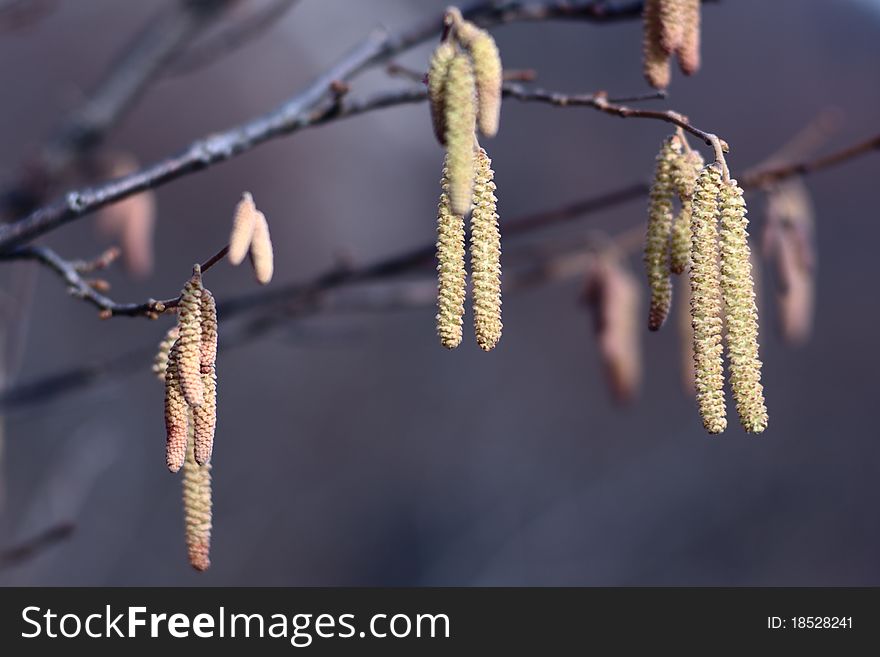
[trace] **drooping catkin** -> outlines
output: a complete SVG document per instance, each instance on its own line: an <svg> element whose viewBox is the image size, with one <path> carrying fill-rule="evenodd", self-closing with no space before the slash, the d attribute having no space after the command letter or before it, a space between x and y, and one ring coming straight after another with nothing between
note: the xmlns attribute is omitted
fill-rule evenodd
<svg viewBox="0 0 880 657"><path fill-rule="evenodd" d="M654 176L650 192L649 207L644 256L644 260L650 291L650 302L648 324L649 329L653 331L659 330L668 316L672 298L672 286L670 268L670 238L673 218L672 211L672 203L674 190L673 175L676 159L681 155L681 142L674 136L665 140L656 158Z"/></svg>
<svg viewBox="0 0 880 657"><path fill-rule="evenodd" d="M183 497L185 528L185 537L190 565L197 570L206 571L210 565L210 546L212 526L212 507L211 464L198 465L194 453L194 441L191 434L188 443L183 471Z"/></svg>
<svg viewBox="0 0 880 657"><path fill-rule="evenodd" d="M687 75L691 75L697 72L700 66L700 42L701 0L677 0L682 5L683 27L681 44L675 49L681 71Z"/></svg>
<svg viewBox="0 0 880 657"><path fill-rule="evenodd" d="M465 255L465 226L463 217L452 212L450 205L448 191L447 168L444 166L441 182L441 194L438 206L437 244L438 298L437 331L442 345L449 349L457 347L461 342L466 288Z"/></svg>
<svg viewBox="0 0 880 657"><path fill-rule="evenodd" d="M450 63L447 79L445 111L446 129L447 164L451 207L454 213L464 216L470 211L474 184L476 109L475 82L473 68L468 55L459 52Z"/></svg>
<svg viewBox="0 0 880 657"><path fill-rule="evenodd" d="M690 263L691 235L691 220L692 198L695 181L704 164L703 159L698 151L692 150L686 153L682 153L676 160L676 165L674 171L674 183L680 202L680 210L674 219L670 239L670 268L673 274L683 274Z"/></svg>
<svg viewBox="0 0 880 657"><path fill-rule="evenodd" d="M445 89L449 66L456 53L456 49L453 43L449 41L443 41L435 50L432 56L428 74L428 93L430 113L435 136L441 145L445 145L446 141L445 94Z"/></svg>
<svg viewBox="0 0 880 657"><path fill-rule="evenodd" d="M727 334L727 349L731 388L741 422L745 430L752 433L760 433L766 428L768 420L761 381L761 364L758 351L758 317L751 268L751 255L748 241L746 207L742 190L733 179L722 185L720 193L720 215L721 283L724 303Z"/></svg>
<svg viewBox="0 0 880 657"><path fill-rule="evenodd" d="M252 195L248 192L244 192L242 198L237 205L234 216L232 230L230 235L228 259L232 265L237 266L243 261L248 252L252 241L257 220L257 211Z"/></svg>
<svg viewBox="0 0 880 657"><path fill-rule="evenodd" d="M191 406L199 406L203 400L203 387L200 375L201 345L201 320L202 286L200 268L196 264L192 276L185 285L181 293L178 321L179 330L177 368L180 385L187 403Z"/></svg>
<svg viewBox="0 0 880 657"><path fill-rule="evenodd" d="M720 167L714 163L704 167L697 179L694 193L691 225L692 243L690 277L691 293L691 319L694 336L694 364L696 395L704 426L710 434L721 433L726 427L726 411L723 387L722 302L719 263L718 228L718 196L722 182Z"/></svg>
<svg viewBox="0 0 880 657"><path fill-rule="evenodd" d="M154 358L152 369L153 372L161 382L164 382L166 374L171 349L179 334L179 329L177 324L168 330L160 343L156 354Z"/></svg>
<svg viewBox="0 0 880 657"><path fill-rule="evenodd" d="M478 105L478 126L482 134L488 137L496 136L498 130L500 117L503 73L499 50L490 33L466 22L459 26L457 34L460 40L470 54L473 63Z"/></svg>
<svg viewBox="0 0 880 657"><path fill-rule="evenodd" d="M643 12L643 69L644 75L649 84L657 89L667 89L671 78L670 56L663 48L662 41L661 0L645 0Z"/></svg>
<svg viewBox="0 0 880 657"><path fill-rule="evenodd" d="M477 342L481 349L488 351L494 348L500 339L503 326L501 320L501 245L496 204L494 176L490 159L483 147L477 150L477 162L471 222L471 269L473 292L474 325Z"/></svg>
<svg viewBox="0 0 880 657"><path fill-rule="evenodd" d="M660 41L662 49L668 54L672 54L682 43L685 26L686 3L690 0L659 0L660 25Z"/></svg>
<svg viewBox="0 0 880 657"><path fill-rule="evenodd" d="M179 338L172 347L166 364L165 379L165 406L164 411L166 430L166 465L171 472L177 472L182 466L185 459L188 436L190 411L181 389L179 374L179 362L181 343Z"/></svg>
<svg viewBox="0 0 880 657"><path fill-rule="evenodd" d="M200 373L204 391L204 399L201 405L193 409L194 440L195 444L194 450L196 463L202 465L208 462L212 454L216 424L216 362L218 327L215 301L209 290L203 288L201 309L202 327Z"/></svg>
<svg viewBox="0 0 880 657"><path fill-rule="evenodd" d="M274 270L274 254L267 220L264 213L257 211L253 236L250 248L250 256L257 281L261 284L266 285L271 281Z"/></svg>
<svg viewBox="0 0 880 657"><path fill-rule="evenodd" d="M595 257L588 268L583 297L592 310L597 343L607 382L615 401L622 404L632 401L637 391L641 378L641 355L638 318L640 297L639 286L634 276L623 264L618 253L604 252Z"/></svg>

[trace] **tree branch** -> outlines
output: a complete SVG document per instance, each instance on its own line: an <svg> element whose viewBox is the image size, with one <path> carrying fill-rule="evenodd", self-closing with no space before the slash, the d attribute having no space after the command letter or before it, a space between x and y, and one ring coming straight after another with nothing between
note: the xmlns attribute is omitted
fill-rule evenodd
<svg viewBox="0 0 880 657"><path fill-rule="evenodd" d="M21 245L40 235L130 195L158 186L229 159L274 138L291 133L309 123L309 117L330 112L337 104L333 91L334 83L347 80L366 69L385 62L395 55L440 34L443 24L443 15L439 14L397 34L373 33L302 91L273 111L241 125L196 141L179 153L125 177L71 192L11 224L0 227L0 251ZM611 4L597 0L590 2L557 1L532 3L513 0L500 6L491 0L478 0L462 7L463 15L485 26L527 20L572 19L604 22L635 18L640 15L641 3Z"/></svg>

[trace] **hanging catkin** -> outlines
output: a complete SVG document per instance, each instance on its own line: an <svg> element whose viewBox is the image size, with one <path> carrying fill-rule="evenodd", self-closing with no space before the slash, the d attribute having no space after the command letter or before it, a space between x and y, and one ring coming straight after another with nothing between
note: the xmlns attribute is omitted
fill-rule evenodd
<svg viewBox="0 0 880 657"><path fill-rule="evenodd" d="M693 75L700 68L700 25L701 15L700 0L676 0L681 6L683 28L681 44L675 49L681 71L687 75Z"/></svg>
<svg viewBox="0 0 880 657"><path fill-rule="evenodd" d="M179 338L172 347L166 364L165 377L165 407L164 411L166 430L166 465L171 472L177 472L183 464L186 452L190 410L185 400L180 386L179 369L179 360L181 344Z"/></svg>
<svg viewBox="0 0 880 657"><path fill-rule="evenodd" d="M690 276L691 292L691 318L694 335L694 362L696 395L704 426L710 434L721 433L726 427L726 412L723 388L722 303L719 264L718 227L718 194L722 183L720 168L715 164L710 164L701 171L696 183L693 199L692 222L692 243Z"/></svg>
<svg viewBox="0 0 880 657"><path fill-rule="evenodd" d="M154 358L152 369L153 372L161 382L164 382L166 374L171 349L179 334L179 327L176 325L169 329L160 343L156 354Z"/></svg>
<svg viewBox="0 0 880 657"><path fill-rule="evenodd" d="M659 0L660 30L660 43L664 52L671 54L681 46L685 28L686 3L690 0Z"/></svg>
<svg viewBox="0 0 880 657"><path fill-rule="evenodd" d="M431 59L428 75L428 94L431 118L435 136L441 145L445 145L446 141L445 96L445 87L450 64L456 53L456 49L453 43L449 41L443 41L435 50Z"/></svg>
<svg viewBox="0 0 880 657"><path fill-rule="evenodd" d="M231 264L237 266L243 261L248 252L253 238L258 212L254 203L252 195L248 192L244 192L242 198L236 207L230 236L228 258Z"/></svg>
<svg viewBox="0 0 880 657"><path fill-rule="evenodd" d="M471 56L476 84L478 107L478 126L482 134L488 137L496 136L498 130L500 117L503 73L499 51L493 38L488 32L466 22L460 25L457 33L460 40Z"/></svg>
<svg viewBox="0 0 880 657"><path fill-rule="evenodd" d="M470 211L474 182L474 166L476 111L475 82L473 68L468 56L459 52L450 63L447 79L445 109L446 127L447 165L451 207L454 213L464 216Z"/></svg>
<svg viewBox="0 0 880 657"><path fill-rule="evenodd" d="M692 150L682 154L677 158L673 176L675 187L679 197L681 208L673 223L670 241L670 268L673 274L683 274L690 262L691 237L691 219L692 199L695 182L698 175L704 164L703 159L698 151Z"/></svg>
<svg viewBox="0 0 880 657"><path fill-rule="evenodd" d="M437 330L442 346L451 349L457 347L462 340L462 328L466 290L465 253L465 231L464 218L452 212L450 205L448 191L447 168L444 166L441 182L441 193L438 209L437 241L438 299Z"/></svg>
<svg viewBox="0 0 880 657"><path fill-rule="evenodd" d="M194 454L194 442L191 435L186 450L186 457L183 469L183 495L185 530L185 537L190 565L197 570L206 571L210 565L210 545L212 525L212 506L211 467L210 462L200 466L196 461Z"/></svg>
<svg viewBox="0 0 880 657"><path fill-rule="evenodd" d="M720 195L721 230L720 235L721 263L721 280L724 303L727 334L727 348L731 388L740 420L745 430L752 433L760 433L767 427L768 418L761 382L761 364L758 351L758 320L754 287L751 271L751 255L748 241L746 207L742 191L734 179L722 185Z"/></svg>
<svg viewBox="0 0 880 657"><path fill-rule="evenodd" d="M250 247L250 256L257 281L261 284L266 285L271 281L274 270L274 259L273 248L267 220L264 214L258 211L256 215L253 237Z"/></svg>
<svg viewBox="0 0 880 657"><path fill-rule="evenodd" d="M649 329L653 331L659 330L667 318L671 304L672 290L670 267L670 238L672 226L673 175L676 159L681 155L681 142L674 136L665 140L656 158L654 176L650 192L649 208L644 257L650 292L650 302L648 324Z"/></svg>
<svg viewBox="0 0 880 657"><path fill-rule="evenodd" d="M180 385L187 403L191 406L199 406L203 400L203 387L200 376L201 328L201 301L202 283L199 265L195 265L192 276L185 285L181 293L178 322L179 330L177 368Z"/></svg>
<svg viewBox="0 0 880 657"><path fill-rule="evenodd" d="M669 54L663 49L662 40L661 0L645 0L643 12L643 68L644 76L651 86L657 89L667 89L671 78L671 70Z"/></svg>
<svg viewBox="0 0 880 657"><path fill-rule="evenodd" d="M217 318L215 301L209 290L203 288L201 310L202 326L200 374L204 390L204 402L193 410L194 442L194 456L197 463L203 465L209 461L212 453L216 423L216 379L215 366L217 347Z"/></svg>
<svg viewBox="0 0 880 657"><path fill-rule="evenodd" d="M500 260L501 250L500 235L496 205L494 174L491 167L491 161L484 149L478 148L477 155L476 180L474 188L473 207L471 218L471 269L473 292L474 325L477 342L482 350L489 351L495 347L500 339L502 330L501 313L501 267Z"/></svg>

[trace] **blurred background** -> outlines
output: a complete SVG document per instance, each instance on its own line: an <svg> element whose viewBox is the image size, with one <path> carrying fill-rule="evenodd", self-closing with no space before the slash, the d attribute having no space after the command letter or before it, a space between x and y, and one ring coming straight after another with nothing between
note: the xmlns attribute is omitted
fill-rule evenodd
<svg viewBox="0 0 880 657"><path fill-rule="evenodd" d="M743 434L732 412L729 429L717 438L704 434L693 397L683 390L675 321L656 335L640 330L645 372L637 400L622 408L608 395L580 277L505 295L503 340L493 353L482 353L466 327L464 345L450 353L437 345L432 306L381 312L330 312L295 321L219 355L219 417L214 458L213 567L199 575L186 562L179 480L164 468L163 390L151 374L149 352L174 320L99 319L93 308L67 296L59 279L32 263L0 263L3 295L22 288L16 277L34 277L32 304L16 305L5 321L26 335L6 372L9 387L141 349L134 365L49 399L4 409L0 548L16 545L61 522L74 524L70 537L0 571L2 585L880 585L880 442L876 425L878 296L867 283L876 280L878 158L870 155L807 178L817 217L818 270L814 335L800 348L781 341L769 267L762 285L762 354L771 428L760 438ZM425 104L388 109L276 140L230 161L156 190L155 270L140 279L115 266L108 274L115 300L132 301L176 295L192 265L223 246L239 194L249 189L271 222L278 285L310 279L343 259L355 267L433 241L441 152L432 135ZM674 77L668 100L647 105L674 108L730 142L733 175L760 163L823 113L834 112L837 127L816 152L828 152L875 132L880 104L880 3L867 0L725 0L703 8L703 69L693 78ZM259 37L209 65L158 79L106 137L101 153L126 153L146 164L274 107L322 72L377 25L399 30L446 5L442 1L303 0ZM132 3L58 0L40 20L0 32L0 180L14 180L62 118L82 101L126 43L171 0ZM667 125L654 121L622 120L585 109L505 102L499 136L485 144L495 164L502 232L505 221L647 179ZM506 25L493 29L507 69L535 68L540 87L571 93L605 89L613 96L644 94L639 21L603 25L558 21ZM550 240L575 242L594 230L616 234L644 221L645 200L638 199L552 230L510 241L514 253ZM89 218L55 231L43 240L69 258L93 257L110 243ZM205 277L219 302L257 289L249 272L221 263ZM352 82L352 97L411 85L379 68ZM396 61L424 71L432 46L425 44ZM764 195L748 194L755 235L763 223ZM265 0L247 0L222 24L259 9ZM106 178L84 171L70 186ZM641 281L639 255L628 260Z"/></svg>

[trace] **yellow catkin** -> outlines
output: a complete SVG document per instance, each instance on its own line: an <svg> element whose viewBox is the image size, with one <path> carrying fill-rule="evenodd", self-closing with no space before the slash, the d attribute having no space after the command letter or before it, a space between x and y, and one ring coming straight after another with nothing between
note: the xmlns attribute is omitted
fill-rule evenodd
<svg viewBox="0 0 880 657"><path fill-rule="evenodd" d="M183 464L185 457L187 441L190 411L180 387L179 370L180 340L178 339L173 346L166 364L165 379L165 406L164 411L166 430L166 465L171 472L177 472Z"/></svg>
<svg viewBox="0 0 880 657"><path fill-rule="evenodd" d="M203 399L203 388L200 376L201 344L201 313L202 285L200 267L196 265L192 276L185 285L181 293L178 321L179 333L178 374L180 385L187 403L191 406L197 406L201 404Z"/></svg>
<svg viewBox="0 0 880 657"><path fill-rule="evenodd" d="M203 288L201 292L200 316L201 322L200 357L200 372L204 374L216 361L218 337L218 325L216 305L213 295L207 288Z"/></svg>
<svg viewBox="0 0 880 657"><path fill-rule="evenodd" d="M203 372L201 376L205 391L203 404L192 409L192 413L194 432L194 458L200 466L210 461L212 455L216 425L216 380L215 367L213 364L208 367L207 372Z"/></svg>
<svg viewBox="0 0 880 657"><path fill-rule="evenodd" d="M711 163L702 170L697 180L693 198L692 221L692 243L690 276L691 294L691 319L694 336L693 343L696 396L704 426L710 434L721 433L726 427L726 411L723 387L722 304L719 264L718 227L718 194L722 183L720 167Z"/></svg>
<svg viewBox="0 0 880 657"><path fill-rule="evenodd" d="M431 59L427 82L430 113L435 136L442 146L446 144L445 93L445 89L449 66L456 53L456 49L453 43L449 41L445 41L436 48Z"/></svg>
<svg viewBox="0 0 880 657"><path fill-rule="evenodd" d="M659 0L660 30L660 42L663 49L667 54L671 54L680 47L683 39L685 24L686 5L690 0Z"/></svg>
<svg viewBox="0 0 880 657"><path fill-rule="evenodd" d="M700 29L701 13L700 0L679 0L683 6L683 29L681 45L676 50L680 68L687 76L696 73L700 66Z"/></svg>
<svg viewBox="0 0 880 657"><path fill-rule="evenodd" d="M673 274L681 274L685 272L690 262L691 235L690 228L693 189L697 177L704 164L702 156L696 150L681 154L677 159L674 174L674 184L679 197L681 208L673 223L670 241L670 268Z"/></svg>
<svg viewBox="0 0 880 657"><path fill-rule="evenodd" d="M661 34L662 26L660 12L660 0L645 0L643 12L643 70L645 78L652 87L659 89L666 89L670 83L671 73L670 56L662 47Z"/></svg>
<svg viewBox="0 0 880 657"><path fill-rule="evenodd" d="M501 245L496 204L494 176L489 157L484 149L479 148L477 155L476 180L474 189L473 210L471 217L471 269L473 292L474 325L477 342L481 349L488 351L495 347L500 339L502 331L501 312Z"/></svg>
<svg viewBox="0 0 880 657"><path fill-rule="evenodd" d="M216 360L218 328L215 301L209 290L203 288L201 309L202 329L200 370L204 391L204 399L202 404L193 410L194 437L195 443L195 461L201 465L209 461L212 453L216 424L216 375L215 364Z"/></svg>
<svg viewBox="0 0 880 657"><path fill-rule="evenodd" d="M161 382L164 382L171 349L179 334L179 328L175 325L168 330L160 343L156 354L154 358L152 369L153 372Z"/></svg>
<svg viewBox="0 0 880 657"><path fill-rule="evenodd" d="M462 341L462 328L466 290L465 253L465 226L463 216L452 213L448 193L447 169L444 165L443 176L441 182L441 194L438 206L437 244L438 298L437 331L442 345L449 349L457 347Z"/></svg>
<svg viewBox="0 0 880 657"><path fill-rule="evenodd" d="M244 192L242 198L236 207L231 234L230 233L228 259L232 265L239 265L244 259L248 252L254 233L258 211L254 203L252 195L248 192Z"/></svg>
<svg viewBox="0 0 880 657"><path fill-rule="evenodd" d="M669 137L663 144L656 158L654 176L650 192L649 208L644 255L644 260L650 291L650 300L648 324L649 329L653 331L659 330L667 318L671 306L672 290L670 267L670 239L673 217L672 203L674 191L673 175L675 163L681 152L681 144L677 137Z"/></svg>
<svg viewBox="0 0 880 657"><path fill-rule="evenodd" d="M474 167L476 112L475 81L473 69L469 57L462 52L455 56L450 64L447 78L445 112L446 126L447 163L449 186L449 194L452 211L463 216L470 212L474 182Z"/></svg>
<svg viewBox="0 0 880 657"><path fill-rule="evenodd" d="M722 185L720 196L721 229L720 236L721 262L721 280L726 320L728 365L732 392L740 420L745 430L752 433L760 433L767 427L768 419L761 382L761 362L759 358L758 333L758 315L751 269L751 255L748 240L746 208L742 190L734 180Z"/></svg>
<svg viewBox="0 0 880 657"><path fill-rule="evenodd" d="M183 469L183 497L185 528L185 537L190 565L198 571L206 571L210 565L210 546L212 526L212 505L211 464L200 465L196 462L194 452L194 442L191 435L186 452L186 457Z"/></svg>
<svg viewBox="0 0 880 657"><path fill-rule="evenodd" d="M274 259L273 248L267 220L264 214L258 210L257 214L253 237L250 248L250 256L257 281L261 284L266 285L271 281L274 270Z"/></svg>
<svg viewBox="0 0 880 657"><path fill-rule="evenodd" d="M470 54L473 63L478 103L478 127L483 135L490 137L497 135L500 119L503 73L499 50L493 38L488 32L469 23L465 23L458 29L459 38Z"/></svg>

